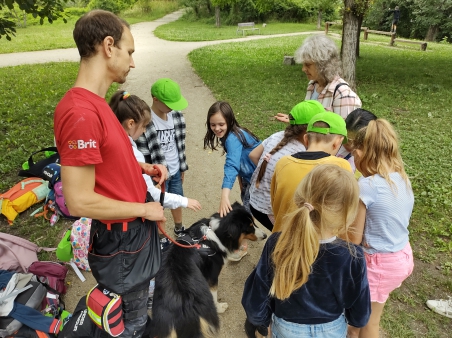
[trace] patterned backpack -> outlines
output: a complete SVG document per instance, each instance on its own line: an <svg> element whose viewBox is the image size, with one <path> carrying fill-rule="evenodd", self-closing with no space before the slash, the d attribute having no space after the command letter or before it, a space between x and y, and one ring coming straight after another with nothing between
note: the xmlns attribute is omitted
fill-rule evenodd
<svg viewBox="0 0 452 338"><path fill-rule="evenodd" d="M90 271L88 260L88 252L90 233L91 223L91 219L83 217L73 223L70 237L71 243L73 249L74 263L81 269L86 271Z"/></svg>

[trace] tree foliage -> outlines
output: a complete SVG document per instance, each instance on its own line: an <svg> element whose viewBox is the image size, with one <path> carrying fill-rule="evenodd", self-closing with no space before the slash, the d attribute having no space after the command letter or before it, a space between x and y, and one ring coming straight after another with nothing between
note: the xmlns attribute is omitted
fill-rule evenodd
<svg viewBox="0 0 452 338"><path fill-rule="evenodd" d="M7 40L11 40L11 36L15 36L15 31L16 24L10 13L16 5L21 11L32 15L35 18L39 17L41 26L46 19L50 23L59 18L62 18L65 23L64 13L64 5L66 0L0 0L0 13L2 13L0 19L0 37L5 36Z"/></svg>

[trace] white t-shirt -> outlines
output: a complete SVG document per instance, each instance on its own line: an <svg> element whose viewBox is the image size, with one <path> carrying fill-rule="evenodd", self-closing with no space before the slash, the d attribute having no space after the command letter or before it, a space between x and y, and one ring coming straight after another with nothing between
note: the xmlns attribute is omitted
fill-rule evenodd
<svg viewBox="0 0 452 338"><path fill-rule="evenodd" d="M176 174L180 168L178 152L175 137L175 132L172 114L170 113L167 114L167 121L163 120L159 117L151 110L152 116L152 123L154 124L157 134L161 149L165 157L168 166L169 174L172 175Z"/></svg>
<svg viewBox="0 0 452 338"><path fill-rule="evenodd" d="M277 161L282 157L286 155L290 155L306 150L303 144L297 140L292 140L276 153L272 155L266 169L265 173L260 182L259 188L256 188L256 181L264 156L272 150L284 137L284 131L280 131L270 136L262 142L264 149L257 166L251 178L250 191L250 203L254 209L268 215L274 215L271 206L271 198L270 193L271 181Z"/></svg>

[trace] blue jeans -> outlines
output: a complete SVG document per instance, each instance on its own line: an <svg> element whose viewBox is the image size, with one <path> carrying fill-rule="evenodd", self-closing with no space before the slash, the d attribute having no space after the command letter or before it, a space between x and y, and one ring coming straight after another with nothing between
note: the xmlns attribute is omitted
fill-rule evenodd
<svg viewBox="0 0 452 338"><path fill-rule="evenodd" d="M272 318L273 322L271 327L272 333L272 338L304 338L308 337L323 338L345 338L347 333L347 324L344 315L342 315L334 321L322 324L316 324L312 325L292 323L284 320L273 315Z"/></svg>
<svg viewBox="0 0 452 338"><path fill-rule="evenodd" d="M182 179L180 170L179 170L167 180L166 185L166 190L167 192L179 195L184 196L183 194Z"/></svg>

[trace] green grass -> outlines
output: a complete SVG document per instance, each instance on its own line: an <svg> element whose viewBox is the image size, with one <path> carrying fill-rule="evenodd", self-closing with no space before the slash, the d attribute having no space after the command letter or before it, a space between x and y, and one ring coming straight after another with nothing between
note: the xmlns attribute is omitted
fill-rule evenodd
<svg viewBox="0 0 452 338"><path fill-rule="evenodd" d="M413 186L416 202L410 225L411 241L416 259L415 273L390 296L383 319L383 327L388 337L444 337L450 321L427 310L424 304L427 299L443 297L452 294L451 272L452 268L452 227L450 223L452 216L452 163L449 146L452 142L452 136L447 126L452 123L452 97L449 92L452 87L452 46L430 43L427 52L418 51L416 45L401 48L391 48L383 41L372 41L368 43L361 42L361 56L357 64L358 93L363 102L363 107L390 121L399 132L404 161ZM300 36L210 46L190 52L189 58L198 74L219 100L226 100L230 102L240 123L254 132L262 139L284 128L283 124L273 121L272 117L279 112L288 113L293 106L304 99L307 82L300 65L288 66L282 64L283 57L289 50L292 54L305 38Z"/></svg>
<svg viewBox="0 0 452 338"><path fill-rule="evenodd" d="M159 38L172 41L206 41L232 39L238 37L242 37L242 32L237 33L237 25L231 26L224 25L219 28L215 27L214 22L194 22L187 20L184 16L182 18L174 22L157 27L154 33ZM305 31L316 30L316 24L286 23L269 22L266 27L262 27L262 24L256 24L256 27L260 28L260 34L265 35L272 35L276 34L300 32ZM247 35L259 34L255 31L253 32L247 32Z"/></svg>
<svg viewBox="0 0 452 338"><path fill-rule="evenodd" d="M1 156L0 169L0 192L6 191L21 179L17 174L21 167L22 163L26 161L32 152L53 145L53 116L55 107L66 91L72 87L78 71L79 63L51 63L40 65L28 65L13 67L0 68L0 87L4 88L5 99L0 100L0 152ZM67 227L68 222L59 221L55 227L50 227L49 222L41 218L28 217L31 211L37 209L39 205L32 207L26 212L18 217L12 227L8 225L4 216L0 217L0 231L14 234L35 242L40 246L55 246L61 237L60 232ZM115 84L110 89L107 98L119 87ZM45 254L43 259L49 259L49 255Z"/></svg>
<svg viewBox="0 0 452 338"><path fill-rule="evenodd" d="M30 17L29 21L30 23L26 28L17 28L16 36L12 37L12 41L8 41L3 36L0 40L0 54L8 53L47 50L63 48L76 48L72 34L75 23L80 16L69 16L66 24L62 19L55 20L51 25L46 20L42 26ZM151 1L151 11L148 13L143 13L138 9L133 9L125 12L122 17L131 24L146 21L151 21L161 17L178 9L178 1Z"/></svg>

